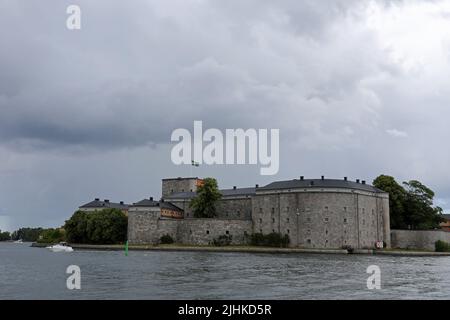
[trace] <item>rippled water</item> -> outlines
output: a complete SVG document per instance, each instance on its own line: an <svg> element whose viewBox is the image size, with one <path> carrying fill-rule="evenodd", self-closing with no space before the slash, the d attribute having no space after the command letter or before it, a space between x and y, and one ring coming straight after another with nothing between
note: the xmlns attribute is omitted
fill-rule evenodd
<svg viewBox="0 0 450 320"><path fill-rule="evenodd" d="M362 255L281 254L220 253L202 252L156 252L130 251L128 257L118 251L76 251L72 253L54 253L42 248L33 248L26 244L0 243L0 299L435 299L450 298L450 257L397 257ZM65 269L70 265L78 265L81 269L81 290L67 290ZM366 284L367 277L366 268L370 265L378 265L381 269L381 290L368 290Z"/></svg>

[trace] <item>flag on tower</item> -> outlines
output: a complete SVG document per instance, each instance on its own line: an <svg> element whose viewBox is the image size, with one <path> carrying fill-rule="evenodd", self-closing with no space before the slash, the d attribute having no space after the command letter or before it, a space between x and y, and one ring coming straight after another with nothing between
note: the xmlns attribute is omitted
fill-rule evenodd
<svg viewBox="0 0 450 320"><path fill-rule="evenodd" d="M197 162L193 160L192 159L191 164L192 166L199 167L199 162Z"/></svg>

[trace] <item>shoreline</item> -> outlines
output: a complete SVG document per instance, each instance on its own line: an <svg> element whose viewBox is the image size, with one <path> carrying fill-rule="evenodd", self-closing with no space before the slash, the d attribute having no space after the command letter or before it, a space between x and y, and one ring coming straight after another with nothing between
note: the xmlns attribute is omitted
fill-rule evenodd
<svg viewBox="0 0 450 320"><path fill-rule="evenodd" d="M399 256L450 256L450 252L443 252L421 251L394 249L384 250L362 249L356 249L351 253L350 253L345 249L329 249L293 248L256 247L252 246L226 246L222 247L206 246L171 245L170 245L128 245L128 251L150 251L189 252L201 251L202 252L228 252L251 253L287 254L294 253L317 254L357 254ZM124 245L101 245L79 244L69 244L73 249L84 250L120 251L125 250ZM32 243L30 247L44 248L50 244Z"/></svg>

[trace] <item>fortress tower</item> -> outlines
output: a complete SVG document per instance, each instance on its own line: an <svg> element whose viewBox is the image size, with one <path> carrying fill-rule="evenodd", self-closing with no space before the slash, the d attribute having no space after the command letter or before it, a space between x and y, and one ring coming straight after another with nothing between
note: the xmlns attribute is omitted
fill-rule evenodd
<svg viewBox="0 0 450 320"><path fill-rule="evenodd" d="M162 197L165 198L175 193L192 192L196 192L197 188L203 181L197 177L186 177L184 178L180 177L177 178L170 178L162 179Z"/></svg>

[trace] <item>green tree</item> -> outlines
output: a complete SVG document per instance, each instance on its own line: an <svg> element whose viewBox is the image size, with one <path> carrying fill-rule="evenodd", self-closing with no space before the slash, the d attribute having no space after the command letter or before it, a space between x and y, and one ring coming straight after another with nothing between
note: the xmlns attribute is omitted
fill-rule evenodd
<svg viewBox="0 0 450 320"><path fill-rule="evenodd" d="M87 235L90 243L97 244L112 244L125 242L127 238L127 226L128 220L125 214L120 210L111 208L102 210L89 215L87 225Z"/></svg>
<svg viewBox="0 0 450 320"><path fill-rule="evenodd" d="M1 229L0 231L0 241L7 241L11 240L11 236L9 232L5 231L6 232L1 232Z"/></svg>
<svg viewBox="0 0 450 320"><path fill-rule="evenodd" d="M216 216L216 202L221 198L221 194L218 189L217 181L213 178L205 178L202 185L197 188L197 195L191 200L190 205L194 213L194 217L199 218L212 218Z"/></svg>
<svg viewBox="0 0 450 320"><path fill-rule="evenodd" d="M40 234L43 230L43 228L38 227L40 228L21 228L13 232L11 236L13 240L17 240L21 239L26 242L34 242L38 240Z"/></svg>
<svg viewBox="0 0 450 320"><path fill-rule="evenodd" d="M372 182L374 186L384 191L389 193L390 219L391 229L431 229L438 228L440 222L444 221L441 208L433 205L434 192L419 181L413 180L407 182L403 182L403 186L397 183L393 177L385 175L381 175Z"/></svg>
<svg viewBox="0 0 450 320"><path fill-rule="evenodd" d="M42 243L50 243L48 244L58 243L66 240L65 233L64 229L58 228L51 228L47 229L44 229L41 233L37 242Z"/></svg>
<svg viewBox="0 0 450 320"><path fill-rule="evenodd" d="M399 184L396 181L392 176L384 175L380 175L373 181L373 185L378 188L388 193L389 193L390 220L390 228L397 229L406 229L407 225L405 221L405 208L404 208L406 197L406 192L404 188Z"/></svg>
<svg viewBox="0 0 450 320"><path fill-rule="evenodd" d="M80 210L79 210L74 213L70 219L65 222L64 228L66 232L66 238L68 242L75 243L88 243L87 227L88 219L88 213Z"/></svg>
<svg viewBox="0 0 450 320"><path fill-rule="evenodd" d="M433 204L434 192L422 183L416 180L412 180L407 182L403 182L406 190L406 198L404 206L407 213L405 216L405 223L412 229L433 229L439 227L439 223L444 221L442 214L442 209L439 207L434 207Z"/></svg>
<svg viewBox="0 0 450 320"><path fill-rule="evenodd" d="M104 244L112 244L125 242L127 238L127 230L128 220L126 215L120 210L111 208L107 208L96 212L90 212L78 211L74 213L70 219L66 221L64 228L66 232L66 237L68 242L77 243Z"/></svg>

